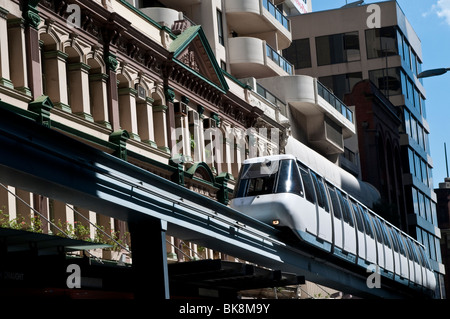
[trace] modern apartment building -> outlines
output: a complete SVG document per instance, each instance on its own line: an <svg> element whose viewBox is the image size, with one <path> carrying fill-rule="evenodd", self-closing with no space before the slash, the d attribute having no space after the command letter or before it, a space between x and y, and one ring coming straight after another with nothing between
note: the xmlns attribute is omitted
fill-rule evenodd
<svg viewBox="0 0 450 319"><path fill-rule="evenodd" d="M400 154L402 166L402 184L407 204L404 211L399 200L398 187L389 180L381 181L385 187L391 203L396 203L400 214L400 227L414 236L427 247L438 280L442 285L444 271L439 246L440 231L438 227L436 209L436 195L433 189L432 172L433 163L430 154L428 138L430 130L426 117L426 94L421 80L417 78L423 61L421 41L396 1L385 1L376 4L377 16L373 16L373 9L368 10L368 5L311 13L304 15L291 16L292 34L293 44L284 51L284 56L295 65L296 73L316 77L339 98L344 99L345 95L352 92L353 86L363 80L370 80L390 101L395 106L397 115L402 121L400 128L400 149L395 148L392 142L395 137L386 133L381 125L363 127L367 131L371 131L378 135L381 149L388 154ZM369 122L361 122L356 119L358 131ZM395 176L396 172L386 164L388 175Z"/></svg>

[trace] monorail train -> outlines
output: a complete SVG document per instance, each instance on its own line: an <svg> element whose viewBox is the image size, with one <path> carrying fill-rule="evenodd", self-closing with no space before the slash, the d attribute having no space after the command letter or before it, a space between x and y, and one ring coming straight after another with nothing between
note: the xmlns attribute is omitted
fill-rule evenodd
<svg viewBox="0 0 450 319"><path fill-rule="evenodd" d="M382 275L412 288L430 293L436 288L436 279L432 269L424 246L373 212L360 202L302 163L292 155L275 155L245 160L241 170L231 205L234 209L277 227L290 229L302 242L320 249L325 253L367 269L371 265L378 265Z"/></svg>

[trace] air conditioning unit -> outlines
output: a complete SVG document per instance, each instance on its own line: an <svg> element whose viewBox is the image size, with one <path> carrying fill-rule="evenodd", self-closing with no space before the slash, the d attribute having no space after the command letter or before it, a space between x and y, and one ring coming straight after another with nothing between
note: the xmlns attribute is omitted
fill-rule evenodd
<svg viewBox="0 0 450 319"><path fill-rule="evenodd" d="M205 118L203 121L204 130L205 129L212 128L216 128L217 126L217 124L215 120L211 118Z"/></svg>
<svg viewBox="0 0 450 319"><path fill-rule="evenodd" d="M138 84L137 83L136 87L138 98L145 100L147 96L147 94L146 90L142 85Z"/></svg>
<svg viewBox="0 0 450 319"><path fill-rule="evenodd" d="M187 116L188 112L188 108L187 104L186 104L182 102L175 102L174 105L175 114L180 115Z"/></svg>

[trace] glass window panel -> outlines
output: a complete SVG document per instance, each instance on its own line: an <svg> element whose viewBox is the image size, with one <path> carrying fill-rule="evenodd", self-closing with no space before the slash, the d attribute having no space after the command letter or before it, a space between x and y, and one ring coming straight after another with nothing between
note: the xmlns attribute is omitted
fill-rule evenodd
<svg viewBox="0 0 450 319"><path fill-rule="evenodd" d="M331 63L331 50L329 38L328 36L322 36L324 37L319 37L315 38L316 42L317 62L319 66L332 64Z"/></svg>
<svg viewBox="0 0 450 319"><path fill-rule="evenodd" d="M300 177L295 161L291 160L282 161L278 180L277 193L291 193L298 194L303 196L303 191L301 183Z"/></svg>
<svg viewBox="0 0 450 319"><path fill-rule="evenodd" d="M405 108L404 111L404 117L405 133L409 136L411 136L411 124L410 115L409 111Z"/></svg>
<svg viewBox="0 0 450 319"><path fill-rule="evenodd" d="M417 122L415 118L411 116L411 136L415 142L416 141L418 144L417 129Z"/></svg>
<svg viewBox="0 0 450 319"><path fill-rule="evenodd" d="M363 217L364 224L366 232L373 240L374 238L374 233L372 225L368 215L367 210L363 208L359 205L359 207L362 213Z"/></svg>
<svg viewBox="0 0 450 319"><path fill-rule="evenodd" d="M420 156L419 155L415 153L415 161L416 177L420 180L422 180L421 162Z"/></svg>
<svg viewBox="0 0 450 319"><path fill-rule="evenodd" d="M433 225L438 226L437 213L436 202L435 204L432 200L431 203L431 207L432 221Z"/></svg>
<svg viewBox="0 0 450 319"><path fill-rule="evenodd" d="M358 32L349 32L351 33L346 33L344 36L344 45L345 55L346 61L341 61L343 62L358 61L360 60L360 54L359 37Z"/></svg>
<svg viewBox="0 0 450 319"><path fill-rule="evenodd" d="M414 152L410 149L408 149L409 164L410 172L414 177L415 175L415 158Z"/></svg>
<svg viewBox="0 0 450 319"><path fill-rule="evenodd" d="M422 181L424 185L428 186L428 172L427 165L423 160L421 164L422 168L421 166L422 177Z"/></svg>
<svg viewBox="0 0 450 319"><path fill-rule="evenodd" d="M380 36L381 46L382 52L381 57L396 55L398 54L397 45L397 33L395 28L393 27L387 27L380 29Z"/></svg>
<svg viewBox="0 0 450 319"><path fill-rule="evenodd" d="M419 211L419 215L423 218L425 218L425 208L424 195L420 192L418 192Z"/></svg>
<svg viewBox="0 0 450 319"><path fill-rule="evenodd" d="M400 71L401 82L402 86L402 94L406 96L407 96L408 92L407 94L407 81L406 74L402 71Z"/></svg>
<svg viewBox="0 0 450 319"><path fill-rule="evenodd" d="M402 94L402 84L401 73L399 68L392 68L388 69L382 69L369 71L369 77L372 82L386 95L391 96L398 95Z"/></svg>
<svg viewBox="0 0 450 319"><path fill-rule="evenodd" d="M312 66L311 61L311 57L310 42L309 37L305 39L301 39L293 40L292 44L286 49L283 52L284 57L298 69L308 68Z"/></svg>
<svg viewBox="0 0 450 319"><path fill-rule="evenodd" d="M426 220L432 222L431 211L431 203L429 198L425 196L425 212Z"/></svg>
<svg viewBox="0 0 450 319"><path fill-rule="evenodd" d="M303 168L300 168L300 170L304 186L305 196L307 200L313 203L316 203L316 198L315 196L313 183L311 179L311 177L308 171Z"/></svg>
<svg viewBox="0 0 450 319"><path fill-rule="evenodd" d="M333 210L333 213L334 217L342 220L342 215L340 206L338 198L336 194L336 191L330 186L328 186L328 190L330 197Z"/></svg>
<svg viewBox="0 0 450 319"><path fill-rule="evenodd" d="M412 194L413 204L414 212L417 216L419 213L419 209L418 194L417 190L414 188L412 188Z"/></svg>
<svg viewBox="0 0 450 319"><path fill-rule="evenodd" d="M404 52L404 45L403 38L402 34L398 31L397 32L397 47L400 55L403 60L405 55Z"/></svg>

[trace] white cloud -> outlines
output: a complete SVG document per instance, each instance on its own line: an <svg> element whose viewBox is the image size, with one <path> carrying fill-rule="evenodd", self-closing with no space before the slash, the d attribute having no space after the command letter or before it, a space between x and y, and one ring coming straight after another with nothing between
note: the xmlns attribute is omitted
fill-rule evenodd
<svg viewBox="0 0 450 319"><path fill-rule="evenodd" d="M439 17L445 19L446 23L450 25L450 0L438 0L437 4L434 4L433 6L433 10L438 16Z"/></svg>

